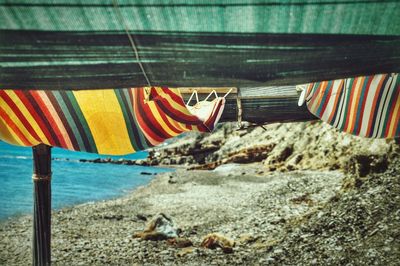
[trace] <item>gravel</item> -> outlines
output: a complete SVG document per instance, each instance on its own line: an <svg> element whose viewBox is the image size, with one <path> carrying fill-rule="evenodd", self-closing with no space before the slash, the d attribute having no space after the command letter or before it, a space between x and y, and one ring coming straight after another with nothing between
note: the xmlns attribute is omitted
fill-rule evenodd
<svg viewBox="0 0 400 266"><path fill-rule="evenodd" d="M280 138L271 154L263 162L246 164L224 164L211 171L178 169L174 172L157 175L149 185L139 188L122 198L94 203L89 203L54 211L52 215L52 265L375 265L400 265L400 146L392 140L360 140L333 132L325 126L320 129L296 124L293 129L306 132L301 137L308 135L313 141L297 142L293 134L288 142ZM14 217L0 223L0 265L31 265L32 216ZM150 219L160 213L168 215L180 229L180 236L193 242L193 247L178 248L165 241L147 241L132 237L136 233L142 231ZM217 233L236 242L232 253L226 254L219 248L211 250L200 247L201 240L210 233ZM272 165L272 156L279 157L286 145L293 145L292 155ZM258 129L241 135L246 145L260 133ZM264 144L269 144L274 133L270 126L264 134ZM206 137L214 142L226 133L217 130L217 135ZM224 143L216 152L221 157L229 147ZM278 125L274 130L278 132L290 130L287 125ZM229 141L233 149L242 149L232 137ZM294 167L289 167L300 154L304 158ZM334 152L332 156L324 158L324 154ZM318 155L314 158L309 158L313 151ZM337 144L333 141L338 138Z"/></svg>

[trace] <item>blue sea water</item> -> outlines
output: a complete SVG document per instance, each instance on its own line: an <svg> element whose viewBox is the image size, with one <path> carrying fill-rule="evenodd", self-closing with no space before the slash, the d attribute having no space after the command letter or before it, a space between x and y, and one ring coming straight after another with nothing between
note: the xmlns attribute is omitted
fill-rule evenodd
<svg viewBox="0 0 400 266"><path fill-rule="evenodd" d="M157 173L171 171L171 169L150 167L107 164L81 163L78 159L90 159L110 157L114 159L122 158L129 159L138 159L147 157L147 152L140 152L124 156L102 156L95 154L68 151L58 148L52 148L52 158L58 158L52 161L52 209L58 209L64 207L82 203L118 197L131 190L139 186L147 184L155 175L140 175L141 172ZM32 213L33 206L32 193L32 149L29 147L22 147L10 145L0 141L0 220L17 215Z"/></svg>

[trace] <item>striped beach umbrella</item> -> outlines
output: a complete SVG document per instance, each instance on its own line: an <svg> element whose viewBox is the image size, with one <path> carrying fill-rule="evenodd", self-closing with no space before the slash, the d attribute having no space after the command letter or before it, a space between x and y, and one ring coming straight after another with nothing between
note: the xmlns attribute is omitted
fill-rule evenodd
<svg viewBox="0 0 400 266"><path fill-rule="evenodd" d="M337 80L312 83L307 86L305 94L305 98L309 111L315 115L339 130L359 136L374 138L391 138L400 136L400 80L398 74L382 74Z"/></svg>
<svg viewBox="0 0 400 266"><path fill-rule="evenodd" d="M225 102L224 97L219 97L211 102L207 102L207 107L211 105L212 112L208 112L206 117L197 116L187 108L178 89L174 89L158 87L146 88L95 90L61 91L27 90L0 90L0 139L12 144L24 146L35 146L42 143L51 146L59 147L71 150L113 155L119 155L131 153L157 145L167 139L188 131L208 132L212 130L222 114Z"/></svg>
<svg viewBox="0 0 400 266"><path fill-rule="evenodd" d="M212 130L221 116L225 103L225 97L218 97L212 101L200 102L194 106L186 106L179 90L159 87L144 87L131 89L81 90L76 91L68 90L60 91L38 90L0 90L0 139L11 144L33 147L34 218L33 245L33 265L50 265L51 259L51 151L50 147L55 146L71 150L113 155L118 155L131 153L157 145L167 139L188 131L208 132ZM196 115L200 109L201 115Z"/></svg>

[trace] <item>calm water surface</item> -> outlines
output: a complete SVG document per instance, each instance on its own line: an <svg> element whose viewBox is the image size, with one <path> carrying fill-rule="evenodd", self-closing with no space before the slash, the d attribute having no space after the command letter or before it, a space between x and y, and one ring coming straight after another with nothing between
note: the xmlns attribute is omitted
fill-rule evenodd
<svg viewBox="0 0 400 266"><path fill-rule="evenodd" d="M120 196L129 191L139 186L147 184L155 175L140 175L141 172L157 173L171 171L170 169L149 167L106 164L82 163L77 160L82 159L90 159L111 157L114 159L122 158L131 159L138 159L147 157L147 152L140 152L125 156L100 156L96 154L69 151L57 148L52 148L52 158L58 158L52 161L52 169L53 173L52 182L52 207L56 209L64 207L87 202L113 198ZM27 147L21 147L10 145L0 141L0 220L17 215L32 213L32 149Z"/></svg>

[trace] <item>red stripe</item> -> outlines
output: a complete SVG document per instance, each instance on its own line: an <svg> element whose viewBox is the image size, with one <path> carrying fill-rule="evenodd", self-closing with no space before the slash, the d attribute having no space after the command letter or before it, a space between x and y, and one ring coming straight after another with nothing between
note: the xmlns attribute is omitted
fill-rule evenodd
<svg viewBox="0 0 400 266"><path fill-rule="evenodd" d="M26 146L32 146L33 144L29 142L29 141L19 129L17 126L11 119L4 110L0 107L0 116L6 123L14 132Z"/></svg>
<svg viewBox="0 0 400 266"><path fill-rule="evenodd" d="M158 97L156 100L162 102L169 110L173 115L174 119L182 123L198 124L202 122L195 116L190 114L188 114L184 113L177 109L173 107L169 101L162 97ZM186 106L182 98L180 97L172 91L165 87L161 88L166 94L170 95L172 100L177 104L186 109Z"/></svg>
<svg viewBox="0 0 400 266"><path fill-rule="evenodd" d="M359 135L362 127L362 124L364 112L366 101L372 80L373 80L373 76L369 76L368 79L369 77L367 84L366 89L364 93L364 98L362 100L361 112L359 116L358 124L358 128L355 134L358 135ZM362 88L361 89L362 91Z"/></svg>
<svg viewBox="0 0 400 266"><path fill-rule="evenodd" d="M164 106L163 111L169 116L175 120L181 123L196 125L203 123L194 115L190 114L189 110L188 112L189 114L184 113L176 109L172 106L168 100L164 99L158 99L157 101L156 99L156 104L160 105L161 109L163 105ZM183 108L187 109L185 105Z"/></svg>
<svg viewBox="0 0 400 266"><path fill-rule="evenodd" d="M156 105L156 107L159 113L163 120L171 130L177 134L178 134L185 132L177 128L172 124L170 122L163 111L162 111L158 105Z"/></svg>
<svg viewBox="0 0 400 266"><path fill-rule="evenodd" d="M378 110L377 109L377 104L380 92L382 89L382 85L387 76L388 75L384 74L381 79L378 85L378 88L375 93L372 106L371 108L372 112L370 116L368 124L368 128L366 136L370 137L372 136L374 127L372 125L375 114Z"/></svg>
<svg viewBox="0 0 400 266"><path fill-rule="evenodd" d="M167 133L163 127L162 127L153 114L152 110L151 109L148 104L144 103L142 106L142 108L145 114L146 114L146 118L148 119L151 126L156 128L162 135L161 137L163 141L168 138L172 137L171 135ZM154 133L156 133L155 131Z"/></svg>
<svg viewBox="0 0 400 266"><path fill-rule="evenodd" d="M68 122L62 109L53 93L49 91L45 91L46 94L50 101L53 106L53 107L59 116L68 136L70 139L73 146L73 150L79 151L80 150L79 145L69 123Z"/></svg>
<svg viewBox="0 0 400 266"><path fill-rule="evenodd" d="M177 109L172 106L169 100L168 100L163 96L159 94L155 88L151 88L150 94L152 97L152 101L157 105L163 104L162 105L168 110L166 110L161 107L163 111L164 112L173 119L182 123L186 123L197 124L201 122L195 116L184 113ZM181 106L182 108L186 108L185 104L183 101L183 99L174 93L169 89L166 87L162 87L161 90L166 94L170 96L171 96L171 98L176 104ZM144 87L143 90L144 92Z"/></svg>
<svg viewBox="0 0 400 266"><path fill-rule="evenodd" d="M324 82L319 82L319 83L313 94L311 99L308 105L311 108L316 100L316 99L320 97L320 90L323 83ZM315 112L316 114L315 109L311 110L314 114Z"/></svg>
<svg viewBox="0 0 400 266"><path fill-rule="evenodd" d="M330 115L327 122L331 124L334 116L337 111L338 100L341 93L344 92L344 80L342 80L341 79L340 84L336 93L336 96L334 101L334 105L333 107Z"/></svg>
<svg viewBox="0 0 400 266"><path fill-rule="evenodd" d="M25 116L22 113L20 109L15 103L4 90L0 90L0 95L3 99L8 105L12 110L14 113L25 127L29 133L33 138L39 142L41 142L39 137L31 125L27 120Z"/></svg>
<svg viewBox="0 0 400 266"><path fill-rule="evenodd" d="M180 96L176 94L171 90L166 87L163 87L161 88L163 92L171 96L172 100L173 100L178 104L184 107L185 107L185 104L183 100Z"/></svg>
<svg viewBox="0 0 400 266"><path fill-rule="evenodd" d="M223 99L219 99L217 104L214 107L214 109L212 113L210 114L212 114L204 123L206 127L205 130L210 131L212 131L214 127L214 124L218 115L219 112L223 105Z"/></svg>
<svg viewBox="0 0 400 266"><path fill-rule="evenodd" d="M16 94L24 104L39 126L46 137L48 139L49 143L46 143L54 146L55 142L51 136L51 135L44 123L42 119L35 110L34 108L23 91L17 90L15 92ZM43 142L43 140L40 140L40 142ZM25 92L28 93L30 92Z"/></svg>
<svg viewBox="0 0 400 266"><path fill-rule="evenodd" d="M347 132L347 128L349 125L349 121L351 109L352 103L354 97L353 97L355 93L354 91L354 87L356 86L358 78L355 78L353 82L353 83L350 94L350 98L347 106L348 110L345 125L343 131ZM344 104L346 104L345 102Z"/></svg>
<svg viewBox="0 0 400 266"><path fill-rule="evenodd" d="M144 101L143 92L145 90L140 89L134 90L135 95L134 99L135 103L135 112L137 120L140 125L140 126L144 132L145 133L151 137L154 140L159 143L160 143L164 140L159 136L157 135L149 128L144 120L141 115L139 109L140 108L144 105Z"/></svg>
<svg viewBox="0 0 400 266"><path fill-rule="evenodd" d="M333 88L335 81L332 81L331 86L328 88L326 89L330 89L329 90L328 94L324 102L320 113L320 117L322 117L323 116L328 103L329 103L333 89ZM323 98L323 94L321 97Z"/></svg>
<svg viewBox="0 0 400 266"><path fill-rule="evenodd" d="M33 98L37 101L40 108L50 123L52 127L53 128L51 128L56 135L61 145L60 146L64 148L68 148L62 132L54 118L52 114L45 103L42 98L37 91L32 91L31 94Z"/></svg>

